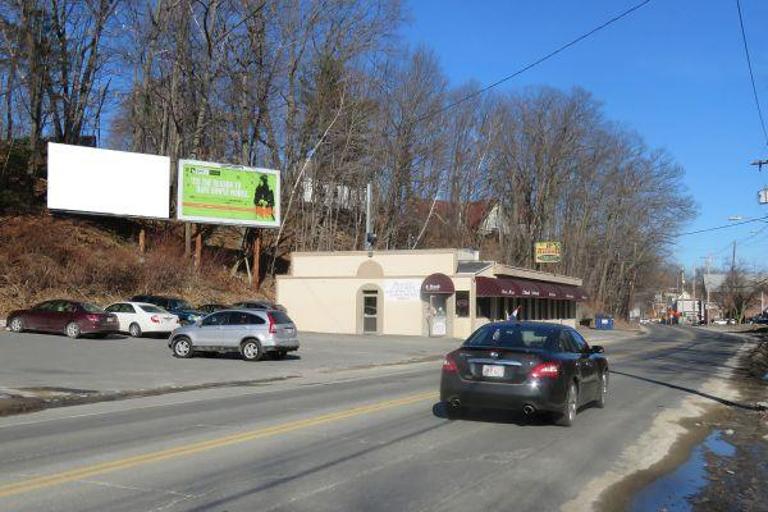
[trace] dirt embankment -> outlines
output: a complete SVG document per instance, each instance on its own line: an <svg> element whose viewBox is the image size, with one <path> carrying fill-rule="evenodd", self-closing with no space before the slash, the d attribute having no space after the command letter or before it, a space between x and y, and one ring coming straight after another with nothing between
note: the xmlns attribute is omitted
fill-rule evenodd
<svg viewBox="0 0 768 512"><path fill-rule="evenodd" d="M231 254L206 246L202 268L195 269L192 260L184 256L183 239L173 230L157 230L148 241L146 254L140 254L135 240L114 230L106 230L96 222L56 218L49 215L26 215L20 216L0 217L0 319L10 311L47 299L64 298L89 301L102 305L140 293L166 294L183 297L195 305L209 302L228 303L261 296L248 286L241 274L230 275ZM270 289L264 288L267 298Z"/></svg>

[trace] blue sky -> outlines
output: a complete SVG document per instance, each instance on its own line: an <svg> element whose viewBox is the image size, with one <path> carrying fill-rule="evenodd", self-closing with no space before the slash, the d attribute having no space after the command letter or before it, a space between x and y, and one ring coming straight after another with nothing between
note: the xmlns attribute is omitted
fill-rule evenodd
<svg viewBox="0 0 768 512"><path fill-rule="evenodd" d="M568 89L577 85L591 91L604 105L606 116L640 133L651 147L666 148L687 171L680 182L668 186L685 186L697 201L700 215L686 227L686 231L727 224L730 216L749 218L768 215L768 205L757 204L757 190L768 184L768 167L760 173L748 163L757 158L768 159L768 150L758 122L742 44L734 0L654 0L642 9L525 74L498 87L502 92L536 84ZM409 19L401 34L414 47L422 44L434 49L452 86L473 80L487 85L603 22L639 1L621 0L568 1L564 0L467 1L449 0L405 0ZM730 243L737 239L737 258L750 265L768 269L768 223L751 223L725 230L680 238L674 249L675 259L687 267L704 264L703 257L713 253L715 265L730 257ZM741 0L763 112L768 116L768 3L764 0Z"/></svg>

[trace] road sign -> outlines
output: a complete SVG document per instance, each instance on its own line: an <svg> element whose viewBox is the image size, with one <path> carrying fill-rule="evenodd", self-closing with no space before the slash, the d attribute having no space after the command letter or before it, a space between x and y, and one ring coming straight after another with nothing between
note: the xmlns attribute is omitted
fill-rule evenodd
<svg viewBox="0 0 768 512"><path fill-rule="evenodd" d="M760 204L768 204L768 187L766 187L758 192L758 200Z"/></svg>

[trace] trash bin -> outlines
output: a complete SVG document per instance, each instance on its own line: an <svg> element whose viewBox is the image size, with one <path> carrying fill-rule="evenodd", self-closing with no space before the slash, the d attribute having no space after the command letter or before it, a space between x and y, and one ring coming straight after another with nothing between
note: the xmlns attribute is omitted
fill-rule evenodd
<svg viewBox="0 0 768 512"><path fill-rule="evenodd" d="M595 329L602 330L614 330L614 319L609 315L599 314L595 316Z"/></svg>

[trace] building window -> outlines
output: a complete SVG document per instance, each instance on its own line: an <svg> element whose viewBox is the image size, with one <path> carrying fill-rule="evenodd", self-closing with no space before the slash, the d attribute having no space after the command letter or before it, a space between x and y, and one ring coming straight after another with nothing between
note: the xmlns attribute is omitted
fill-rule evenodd
<svg viewBox="0 0 768 512"><path fill-rule="evenodd" d="M462 318L469 317L470 309L469 291L456 291L456 316Z"/></svg>
<svg viewBox="0 0 768 512"><path fill-rule="evenodd" d="M491 298L487 297L477 298L477 307L476 311L477 317L491 319Z"/></svg>

